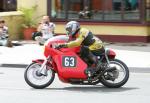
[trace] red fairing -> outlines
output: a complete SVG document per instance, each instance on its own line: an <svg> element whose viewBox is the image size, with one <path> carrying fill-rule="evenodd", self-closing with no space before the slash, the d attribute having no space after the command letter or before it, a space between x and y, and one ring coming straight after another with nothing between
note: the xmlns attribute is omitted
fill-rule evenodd
<svg viewBox="0 0 150 103"><path fill-rule="evenodd" d="M35 59L37 60L32 60L32 62L42 64L44 61L44 59Z"/></svg>
<svg viewBox="0 0 150 103"><path fill-rule="evenodd" d="M80 79L86 79L87 77L85 74L85 69L87 68L87 64L85 63L83 63L85 62L81 60L80 57L79 57L75 54L70 52L70 53L65 54L56 56L54 57L54 61L56 61L57 67L58 71L57 69L59 77L67 79L73 78ZM66 58L72 57L72 55L74 59L75 57L76 64L75 62L75 66L71 67L66 67L63 63L66 61L62 58L68 57Z"/></svg>
<svg viewBox="0 0 150 103"><path fill-rule="evenodd" d="M76 54L79 53L80 49L80 47L70 48L65 48L59 49L59 50L54 48L54 44L55 45L62 43L63 43L67 42L61 38L57 37L50 39L45 45L44 55L47 57L50 56L52 58L52 62L53 68L58 74L59 79L64 82L68 82L70 78L71 79L86 79L87 77L85 73L85 69L87 69L87 64Z"/></svg>

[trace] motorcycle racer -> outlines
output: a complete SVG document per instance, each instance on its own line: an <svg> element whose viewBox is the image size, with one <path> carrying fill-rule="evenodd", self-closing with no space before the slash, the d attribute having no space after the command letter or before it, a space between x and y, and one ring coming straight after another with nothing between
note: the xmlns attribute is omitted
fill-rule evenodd
<svg viewBox="0 0 150 103"><path fill-rule="evenodd" d="M61 44L60 43L58 47L60 48L64 47L68 48L77 47L81 45L80 55L83 60L88 60L88 63L87 63L89 67L88 67L86 72L88 76L92 76L92 74L96 71L96 67L98 63L97 64L97 59L95 55L100 55L103 51L104 53L104 48L103 43L100 39L95 36L94 36L92 32L86 28L81 28L79 22L75 21L71 21L67 23L65 28L68 35L70 39L71 40L67 43ZM89 63L90 61L90 65Z"/></svg>

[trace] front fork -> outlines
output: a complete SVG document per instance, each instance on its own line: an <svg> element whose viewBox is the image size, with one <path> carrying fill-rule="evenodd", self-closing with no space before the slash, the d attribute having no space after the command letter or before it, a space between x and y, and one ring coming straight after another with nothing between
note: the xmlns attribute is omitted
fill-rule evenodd
<svg viewBox="0 0 150 103"><path fill-rule="evenodd" d="M39 75L43 75L46 76L47 74L48 69L47 69L46 65L47 63L51 58L49 55L44 61L39 69L38 73Z"/></svg>
<svg viewBox="0 0 150 103"><path fill-rule="evenodd" d="M109 65L110 63L107 53L105 51L105 56L107 64Z"/></svg>
<svg viewBox="0 0 150 103"><path fill-rule="evenodd" d="M110 67L109 63L110 65L110 63L107 53L105 51L105 57L107 65L107 67ZM99 63L98 61L98 65L96 69L96 70L100 70L98 69L100 68L102 64L101 60ZM100 58L99 56L98 58Z"/></svg>

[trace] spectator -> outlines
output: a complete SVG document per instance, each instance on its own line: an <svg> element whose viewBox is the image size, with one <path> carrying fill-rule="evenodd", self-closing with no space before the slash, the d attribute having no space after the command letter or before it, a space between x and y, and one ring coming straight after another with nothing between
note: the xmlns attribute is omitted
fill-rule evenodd
<svg viewBox="0 0 150 103"><path fill-rule="evenodd" d="M39 24L38 29L37 27L37 32L33 34L33 40L34 38L37 42L38 41L39 44L42 45L50 38L54 36L54 34L55 24L51 22L50 21L49 16L43 16L42 20Z"/></svg>
<svg viewBox="0 0 150 103"><path fill-rule="evenodd" d="M7 46L8 40L8 28L5 24L5 21L2 19L0 19L0 46Z"/></svg>
<svg viewBox="0 0 150 103"><path fill-rule="evenodd" d="M79 18L84 19L90 19L92 16L92 14L88 7L89 6L85 6L83 11L79 12Z"/></svg>

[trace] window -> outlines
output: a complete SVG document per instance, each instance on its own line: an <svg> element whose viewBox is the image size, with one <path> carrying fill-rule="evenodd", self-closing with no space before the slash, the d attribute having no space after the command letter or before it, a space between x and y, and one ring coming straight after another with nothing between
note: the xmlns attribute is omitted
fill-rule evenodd
<svg viewBox="0 0 150 103"><path fill-rule="evenodd" d="M66 5L64 1L66 0L51 0L51 17L54 18L61 19L66 18L66 8L65 10Z"/></svg>
<svg viewBox="0 0 150 103"><path fill-rule="evenodd" d="M84 9L83 8L84 3L83 5L83 0L69 0L68 3L69 3L68 10L68 19L79 19L79 12Z"/></svg>
<svg viewBox="0 0 150 103"><path fill-rule="evenodd" d="M11 11L16 11L17 7L17 0L0 0L0 12Z"/></svg>
<svg viewBox="0 0 150 103"><path fill-rule="evenodd" d="M139 3L140 5L140 0L125 0L124 4L125 2L124 11L124 19L127 20L140 20L140 10Z"/></svg>
<svg viewBox="0 0 150 103"><path fill-rule="evenodd" d="M53 20L65 20L69 19L69 20L88 21L94 21L113 22L118 21L116 22L131 21L140 21L142 16L141 15L141 10L142 0L49 0L51 5L49 5L50 13L49 14ZM149 15L148 12L149 12L149 8L147 11L147 15ZM150 0L146 0L149 1L150 1Z"/></svg>
<svg viewBox="0 0 150 103"><path fill-rule="evenodd" d="M149 21L150 21L150 0L146 0L146 20Z"/></svg>
<svg viewBox="0 0 150 103"><path fill-rule="evenodd" d="M119 22L122 18L121 12L122 10L122 0L103 0L103 6L104 4L103 9L104 15L103 13L104 17L104 20L110 21L111 20L118 21L119 19Z"/></svg>

